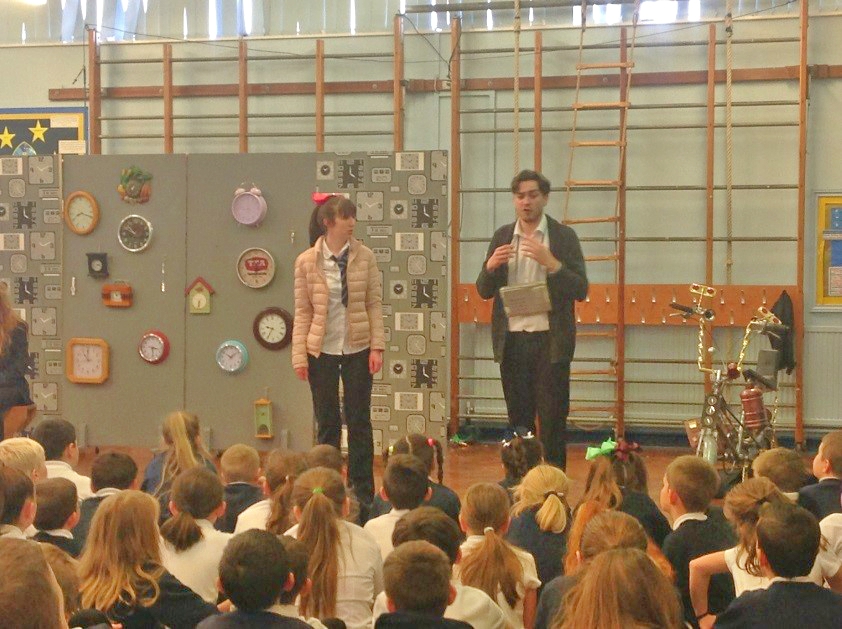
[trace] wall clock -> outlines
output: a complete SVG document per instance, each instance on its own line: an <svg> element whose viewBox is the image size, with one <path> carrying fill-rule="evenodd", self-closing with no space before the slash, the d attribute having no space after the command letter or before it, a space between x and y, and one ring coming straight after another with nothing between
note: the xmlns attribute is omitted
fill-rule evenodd
<svg viewBox="0 0 842 629"><path fill-rule="evenodd" d="M271 350L280 350L286 347L291 341L292 335L293 317L284 309L277 307L269 307L258 313L253 322L253 333L256 340L265 348Z"/></svg>
<svg viewBox="0 0 842 629"><path fill-rule="evenodd" d="M249 354L247 348L240 342L236 340L226 340L221 343L216 352L216 361L219 367L224 371L231 374L238 373L244 370L249 361Z"/></svg>
<svg viewBox="0 0 842 629"><path fill-rule="evenodd" d="M267 250L255 247L247 249L241 253L238 259L236 268L237 274L241 282L248 287L253 288L262 288L268 285L272 280L275 274L276 268L275 262L272 256Z"/></svg>
<svg viewBox="0 0 842 629"><path fill-rule="evenodd" d="M58 388L57 383L53 382L34 382L32 388L32 397L38 411L58 411L58 402L57 398Z"/></svg>
<svg viewBox="0 0 842 629"><path fill-rule="evenodd" d="M257 227L263 220L267 212L267 204L259 188L253 186L250 188L240 187L235 192L231 207L232 214L237 222L244 225Z"/></svg>
<svg viewBox="0 0 842 629"><path fill-rule="evenodd" d="M168 356L170 349L170 343L168 338L163 332L156 330L150 330L143 334L138 346L138 351L141 358L148 363L155 365L162 363Z"/></svg>
<svg viewBox="0 0 842 629"><path fill-rule="evenodd" d="M211 311L211 297L215 292L211 285L203 278L199 276L186 288L185 293L188 298L189 314L209 314Z"/></svg>
<svg viewBox="0 0 842 629"><path fill-rule="evenodd" d="M88 271L88 275L96 279L103 279L109 276L107 253L101 253L86 253Z"/></svg>
<svg viewBox="0 0 842 629"><path fill-rule="evenodd" d="M266 396L254 401L254 413L255 437L259 439L273 439L272 406L272 402Z"/></svg>
<svg viewBox="0 0 842 629"><path fill-rule="evenodd" d="M111 284L104 284L101 291L102 303L106 306L110 307L125 308L132 306L133 302L133 289L129 284L123 281L121 281Z"/></svg>
<svg viewBox="0 0 842 629"><path fill-rule="evenodd" d="M123 248L130 252L138 252L142 251L148 247L152 236L152 225L147 219L139 215L132 214L126 217L122 220L118 229L118 241Z"/></svg>
<svg viewBox="0 0 842 629"><path fill-rule="evenodd" d="M98 223L100 218L100 209L97 201L91 194L85 191L77 191L72 193L66 198L64 206L64 220L70 230L78 235L85 235L90 233L94 230Z"/></svg>
<svg viewBox="0 0 842 629"><path fill-rule="evenodd" d="M98 338L83 338L72 338L68 341L65 360L66 366L66 376L68 380L75 383L92 384L101 384L109 378L109 345L105 340Z"/></svg>

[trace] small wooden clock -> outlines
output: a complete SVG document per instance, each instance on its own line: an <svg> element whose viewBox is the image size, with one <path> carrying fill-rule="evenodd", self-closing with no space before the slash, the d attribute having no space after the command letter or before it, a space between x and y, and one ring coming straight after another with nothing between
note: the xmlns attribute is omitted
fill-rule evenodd
<svg viewBox="0 0 842 629"><path fill-rule="evenodd" d="M109 345L104 339L76 337L70 339L67 344L65 363L66 378L71 382L83 384L101 384L109 378Z"/></svg>
<svg viewBox="0 0 842 629"><path fill-rule="evenodd" d="M253 322L253 335L260 345L269 350L281 350L290 344L292 338L293 318L287 310L277 307L269 307L258 313Z"/></svg>
<svg viewBox="0 0 842 629"><path fill-rule="evenodd" d="M272 402L265 396L254 402L254 415L255 437L259 439L272 439L274 436L273 431Z"/></svg>

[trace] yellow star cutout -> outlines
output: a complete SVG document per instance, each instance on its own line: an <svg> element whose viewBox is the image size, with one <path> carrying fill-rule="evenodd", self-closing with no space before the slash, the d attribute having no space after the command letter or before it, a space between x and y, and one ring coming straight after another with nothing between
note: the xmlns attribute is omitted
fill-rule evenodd
<svg viewBox="0 0 842 629"><path fill-rule="evenodd" d="M49 127L42 127L40 124L40 120L38 120L35 127L30 127L29 129L32 133L32 141L34 142L40 139L43 142L45 142L45 134Z"/></svg>
<svg viewBox="0 0 842 629"><path fill-rule="evenodd" d="M8 127L4 127L4 132L0 136L0 148L7 146L12 148L12 141L16 134L10 133Z"/></svg>

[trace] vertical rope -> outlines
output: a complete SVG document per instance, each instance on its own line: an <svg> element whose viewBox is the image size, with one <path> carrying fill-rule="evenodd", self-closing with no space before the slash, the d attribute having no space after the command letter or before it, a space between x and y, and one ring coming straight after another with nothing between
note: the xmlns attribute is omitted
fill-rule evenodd
<svg viewBox="0 0 842 629"><path fill-rule="evenodd" d="M726 138L726 206L727 228L726 257L726 284L732 284L733 251L733 147L732 120L732 103L733 99L732 90L733 48L732 36L733 32L732 11L732 0L727 0L726 5L725 27L726 35L726 122L725 126Z"/></svg>
<svg viewBox="0 0 842 629"><path fill-rule="evenodd" d="M520 172L520 59L521 11L521 5L520 0L514 0L514 74L513 97L513 114L514 122L513 126L514 138L514 173Z"/></svg>

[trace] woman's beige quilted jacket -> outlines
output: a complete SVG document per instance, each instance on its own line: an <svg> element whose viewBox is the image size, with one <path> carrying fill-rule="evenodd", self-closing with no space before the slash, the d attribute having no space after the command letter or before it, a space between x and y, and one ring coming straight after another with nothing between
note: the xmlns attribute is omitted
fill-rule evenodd
<svg viewBox="0 0 842 629"><path fill-rule="evenodd" d="M324 237L320 237L313 246L298 256L295 263L295 279L294 283L295 307L292 348L292 363L294 368L308 366L307 353L317 357L321 352L327 317L328 303L328 287L323 267L322 244ZM351 238L347 271L348 293L347 315L351 345L381 350L385 349L381 280L375 257L372 251L358 240Z"/></svg>

